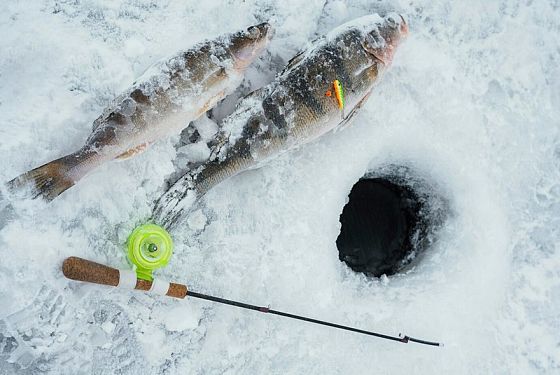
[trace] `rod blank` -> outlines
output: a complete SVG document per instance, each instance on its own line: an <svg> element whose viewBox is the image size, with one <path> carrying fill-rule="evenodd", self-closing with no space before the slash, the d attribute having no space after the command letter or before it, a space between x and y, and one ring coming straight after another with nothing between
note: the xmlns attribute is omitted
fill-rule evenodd
<svg viewBox="0 0 560 375"><path fill-rule="evenodd" d="M388 340L404 343L412 342L432 346L444 346L440 343L413 338L405 335L393 336L388 335L315 319L271 309L267 307L263 307L204 294L188 290L186 286L182 284L170 283L169 289L166 295L172 297L184 299L187 296L260 312L281 316L287 318L304 321L311 323L372 336ZM69 257L63 262L62 269L64 275L68 278L73 280L117 287L119 285L120 273L117 269L77 257ZM140 279L137 279L136 285L134 289L138 290L147 291L151 290L152 282Z"/></svg>

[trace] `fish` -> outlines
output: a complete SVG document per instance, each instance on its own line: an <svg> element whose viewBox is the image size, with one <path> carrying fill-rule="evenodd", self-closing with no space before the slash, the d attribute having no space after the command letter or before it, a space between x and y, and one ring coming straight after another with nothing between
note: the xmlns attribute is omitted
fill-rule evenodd
<svg viewBox="0 0 560 375"><path fill-rule="evenodd" d="M376 84L390 65L398 46L408 33L408 26L403 16L392 12L383 17L376 14L364 16L345 23L310 44L308 48L293 57L273 82L253 92L241 100L232 114L225 118L215 139L211 157L199 167L189 170L172 184L162 196L156 201L151 219L170 230L189 207L217 184L243 171L260 167L272 158L295 147L308 143L321 136L350 122L369 96ZM333 86L337 91L337 95L332 94Z"/></svg>
<svg viewBox="0 0 560 375"><path fill-rule="evenodd" d="M116 98L93 123L93 128L83 147L72 153L38 167L15 178L7 183L9 192L31 191L32 198L43 197L47 202L52 200L74 185L87 174L104 163L117 159L124 160L139 154L159 139L178 133L192 121L196 119L213 107L222 99L233 92L242 82L246 69L266 48L273 34L273 29L270 24L265 22L234 33L227 34L201 42L153 65L124 92Z"/></svg>

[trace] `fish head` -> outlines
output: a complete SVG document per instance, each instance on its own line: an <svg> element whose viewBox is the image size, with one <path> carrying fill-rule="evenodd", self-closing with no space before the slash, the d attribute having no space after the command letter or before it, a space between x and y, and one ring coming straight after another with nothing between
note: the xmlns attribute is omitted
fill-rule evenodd
<svg viewBox="0 0 560 375"><path fill-rule="evenodd" d="M235 69L241 71L246 69L264 50L268 45L273 35L273 27L267 22L248 27L247 29L236 33L231 37L229 48L230 53L233 57Z"/></svg>
<svg viewBox="0 0 560 375"><path fill-rule="evenodd" d="M390 65L396 50L398 46L408 34L408 26L403 16L395 13L390 13L373 24L366 30L362 44L365 51L381 62L386 66Z"/></svg>

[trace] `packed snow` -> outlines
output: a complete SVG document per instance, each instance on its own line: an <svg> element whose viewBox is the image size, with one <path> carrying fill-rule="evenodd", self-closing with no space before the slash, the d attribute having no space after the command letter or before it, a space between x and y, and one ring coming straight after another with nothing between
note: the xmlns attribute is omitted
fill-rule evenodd
<svg viewBox="0 0 560 375"><path fill-rule="evenodd" d="M241 88L212 113L216 122L232 111L238 97L270 82L292 56L309 42L356 16L396 10L406 15L411 35L398 49L393 64L351 126L283 155L261 168L238 175L213 189L174 233L175 253L161 277L186 284L193 290L388 334L402 334L445 343L444 347L402 344L193 299L177 300L65 280L59 268L64 258L74 255L122 268L127 266L123 244L134 227L149 218L154 200L163 192L166 178L189 162L198 162L210 151L177 136L158 143L134 159L103 165L53 202L0 198L0 284L0 373L11 374L221 374L288 373L292 374L415 373L554 373L560 371L560 36L560 6L556 1L476 0L465 2L337 0L157 1L146 0L36 1L6 1L0 18L0 151L3 157L0 181L5 182L30 169L80 148L90 132L92 121L152 63L207 38L269 20L277 31L266 53L251 68ZM402 165L432 187L449 206L435 240L408 272L372 280L352 271L339 259L335 243L340 228L339 217L352 185L364 174L381 170L388 165Z"/></svg>

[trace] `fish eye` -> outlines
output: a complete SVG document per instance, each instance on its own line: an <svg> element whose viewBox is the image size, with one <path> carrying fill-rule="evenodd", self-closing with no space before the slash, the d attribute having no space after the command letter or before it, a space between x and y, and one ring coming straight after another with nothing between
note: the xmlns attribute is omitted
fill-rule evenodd
<svg viewBox="0 0 560 375"><path fill-rule="evenodd" d="M394 16L392 15L390 15L386 18L388 26L392 28L397 28L398 24L398 23Z"/></svg>
<svg viewBox="0 0 560 375"><path fill-rule="evenodd" d="M260 31L258 27L254 26L250 26L247 30L249 34L248 35L249 38L254 39L258 38L260 35Z"/></svg>

